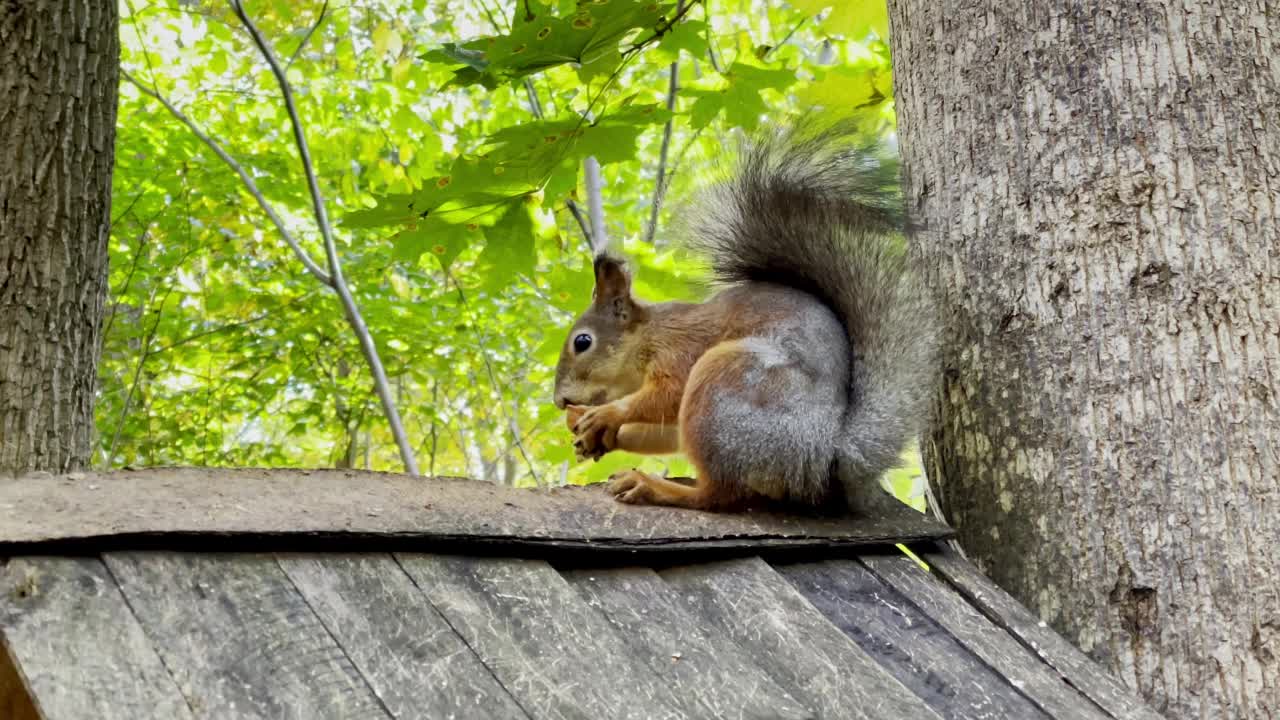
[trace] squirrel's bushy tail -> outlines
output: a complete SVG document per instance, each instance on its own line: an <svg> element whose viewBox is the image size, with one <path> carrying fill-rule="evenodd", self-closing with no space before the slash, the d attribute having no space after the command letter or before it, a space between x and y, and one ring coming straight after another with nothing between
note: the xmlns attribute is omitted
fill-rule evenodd
<svg viewBox="0 0 1280 720"><path fill-rule="evenodd" d="M811 292L836 312L848 332L852 354L849 396L837 451L839 472L847 493L861 496L881 473L897 464L904 445L920 427L933 386L937 340L936 321L928 294L909 266L903 234L895 164L853 140L854 134L843 125L816 126L810 122L760 135L745 143L728 178L704 192L688 215L687 233L694 249L706 255L716 278L730 283L767 282Z"/></svg>

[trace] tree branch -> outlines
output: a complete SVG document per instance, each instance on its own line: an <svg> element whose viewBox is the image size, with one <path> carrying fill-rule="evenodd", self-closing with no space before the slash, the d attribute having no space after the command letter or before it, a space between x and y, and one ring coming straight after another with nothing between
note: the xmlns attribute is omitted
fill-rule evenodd
<svg viewBox="0 0 1280 720"><path fill-rule="evenodd" d="M323 284L332 286L332 279L310 256L289 231L281 218L259 189L256 183L244 168L222 148L221 144L207 134L187 116L156 90L146 86L125 69L121 68L121 75L144 94L160 102L172 116L183 124L239 176L247 191L252 195L307 270Z"/></svg>
<svg viewBox="0 0 1280 720"><path fill-rule="evenodd" d="M374 378L375 387L407 473L414 476L419 476L418 467L389 387L389 383L381 360L368 328L344 278L332 229L290 83L283 68L263 36L244 10L241 0L230 0L232 8L269 66L278 83L286 108L310 193L315 218L323 239L329 269L330 285L338 294L349 323L358 340Z"/></svg>
<svg viewBox="0 0 1280 720"><path fill-rule="evenodd" d="M586 219L577 203L570 199L566 200L566 206L575 219L581 230L587 242L589 249L594 253L595 243L591 230Z"/></svg>
<svg viewBox="0 0 1280 720"><path fill-rule="evenodd" d="M599 163L594 156L589 156L583 161L591 231L590 235L592 248L596 254L607 250L608 240L605 225L603 206L603 182Z"/></svg>

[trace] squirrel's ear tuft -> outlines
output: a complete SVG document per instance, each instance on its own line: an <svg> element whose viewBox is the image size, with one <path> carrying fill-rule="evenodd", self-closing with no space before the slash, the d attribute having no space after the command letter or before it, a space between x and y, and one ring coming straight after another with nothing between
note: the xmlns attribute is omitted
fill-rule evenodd
<svg viewBox="0 0 1280 720"><path fill-rule="evenodd" d="M595 285L593 296L595 302L604 305L618 299L630 299L631 289L631 277L624 261L606 253L602 253L596 256L594 263Z"/></svg>

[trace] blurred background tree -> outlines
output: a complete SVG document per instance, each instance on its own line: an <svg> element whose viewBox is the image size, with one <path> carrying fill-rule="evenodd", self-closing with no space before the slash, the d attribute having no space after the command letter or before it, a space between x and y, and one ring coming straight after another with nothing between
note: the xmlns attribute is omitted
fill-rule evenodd
<svg viewBox="0 0 1280 720"><path fill-rule="evenodd" d="M699 291L699 269L679 248L680 200L708 174L736 135L811 107L858 115L868 136L894 141L886 10L882 2L571 0L552 2L365 0L339 5L292 0L255 0L242 7L291 89L347 287L387 377L388 399L403 422L409 451L423 473L463 475L516 485L592 481L624 465L663 463L615 454L596 464L573 466L569 434L550 401L550 377L567 325L589 299L591 239L583 164L599 163L606 237L637 262L639 292L654 300L694 297ZM110 296L97 411L99 439L94 465L338 466L400 471L406 467L355 325L331 282L324 238L279 83L244 21L224 2L123 0L120 10L123 66L112 215ZM910 469L894 478L904 497L919 489Z"/></svg>

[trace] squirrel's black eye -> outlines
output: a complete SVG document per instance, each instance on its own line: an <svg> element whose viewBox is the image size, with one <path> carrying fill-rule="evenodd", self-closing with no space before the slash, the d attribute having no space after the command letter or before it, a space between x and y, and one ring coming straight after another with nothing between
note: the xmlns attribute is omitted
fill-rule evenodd
<svg viewBox="0 0 1280 720"><path fill-rule="evenodd" d="M590 335L584 333L576 336L573 341L573 346L576 353L583 353L591 347L592 339Z"/></svg>

